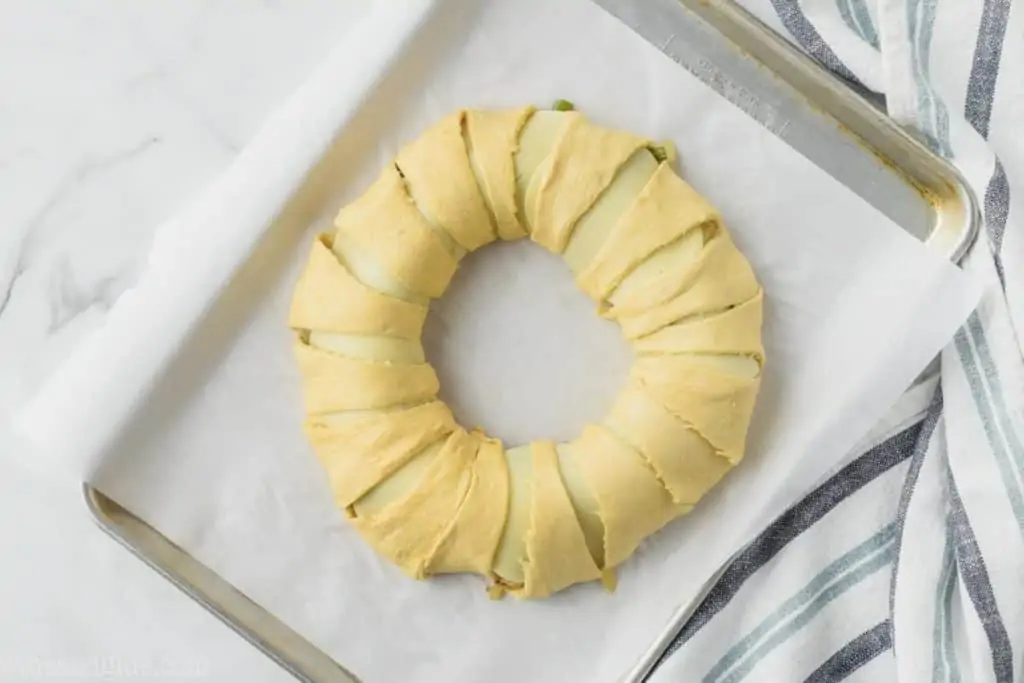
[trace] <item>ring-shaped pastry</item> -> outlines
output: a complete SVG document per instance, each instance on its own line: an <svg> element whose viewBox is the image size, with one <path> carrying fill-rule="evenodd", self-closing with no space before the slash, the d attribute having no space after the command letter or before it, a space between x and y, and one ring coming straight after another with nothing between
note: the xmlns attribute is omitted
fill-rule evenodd
<svg viewBox="0 0 1024 683"><path fill-rule="evenodd" d="M733 243L716 210L672 170L674 152L641 137L597 126L567 107L540 111L530 107L499 111L460 110L450 114L404 148L366 192L339 212L333 233L318 236L294 293L289 324L296 332L295 352L304 381L307 435L328 476L338 506L370 545L416 579L437 573L476 572L488 578L492 593L542 598L575 583L598 579L613 587L613 571L649 535L688 510L742 458L764 360L761 338L763 292L748 262ZM424 357L420 336L430 300L442 296L463 255L495 241L526 237L564 257L580 288L596 302L599 314L616 321L637 354L626 385L604 421L589 425L569 443L541 441L509 448L480 432L464 430L438 396L438 378Z"/></svg>

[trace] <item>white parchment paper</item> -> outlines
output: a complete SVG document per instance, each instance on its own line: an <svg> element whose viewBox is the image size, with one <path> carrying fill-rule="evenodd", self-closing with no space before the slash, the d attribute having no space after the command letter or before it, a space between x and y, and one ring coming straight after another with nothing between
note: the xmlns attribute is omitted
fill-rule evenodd
<svg viewBox="0 0 1024 683"><path fill-rule="evenodd" d="M976 302L977 292L963 275L587 0L448 3L354 121L311 183L293 203L187 344L93 476L93 482L279 616L367 682L425 680L492 681L613 681L631 666L671 616L739 546L836 465L943 345ZM285 322L292 286L304 263L310 238L327 224L342 202L357 196L402 143L454 107L544 105L559 97L571 100L597 122L676 142L685 178L719 207L737 242L751 260L766 290L767 369L745 460L694 512L651 538L621 570L618 591L610 596L594 585L575 588L544 602L490 601L476 577L447 577L422 583L410 581L364 546L333 506L327 482L301 434L302 400ZM628 366L628 351L612 325L598 320L558 259L529 244L495 245L470 258L428 321L427 348L442 377L443 392L466 423L479 423L513 444L535 437L567 438L607 408ZM165 309L155 300L146 315L160 317Z"/></svg>

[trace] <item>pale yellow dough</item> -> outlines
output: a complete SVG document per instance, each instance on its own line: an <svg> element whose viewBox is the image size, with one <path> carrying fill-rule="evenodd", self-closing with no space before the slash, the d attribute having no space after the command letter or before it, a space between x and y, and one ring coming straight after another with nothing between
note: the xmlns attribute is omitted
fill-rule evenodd
<svg viewBox="0 0 1024 683"><path fill-rule="evenodd" d="M763 293L749 264L733 243L716 210L674 172L670 160L657 162L646 139L593 124L578 112L538 111L527 107L498 111L458 110L406 145L365 194L338 213L335 232L316 238L306 269L296 284L289 319L305 391L307 436L325 470L337 504L368 543L414 579L441 573L474 572L486 577L492 593L540 599L577 583L598 580L613 588L615 567L626 561L643 540L689 509L742 458L764 360L761 338ZM581 289L595 301L598 313L618 322L637 355L626 386L607 417L567 444L540 441L507 449L497 440L459 426L438 395L438 378L424 358L419 339L430 300L443 294L463 255L495 240L526 237L563 256Z"/></svg>

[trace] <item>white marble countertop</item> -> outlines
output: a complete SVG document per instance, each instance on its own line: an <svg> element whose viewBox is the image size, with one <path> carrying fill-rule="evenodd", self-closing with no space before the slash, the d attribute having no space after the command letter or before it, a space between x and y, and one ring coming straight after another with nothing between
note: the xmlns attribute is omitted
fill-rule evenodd
<svg viewBox="0 0 1024 683"><path fill-rule="evenodd" d="M100 321L119 294L134 281L155 228L226 167L269 113L301 80L362 9L356 0L154 0L140 4L116 0L35 2L14 0L0 5L0 291L0 420L24 402L61 358ZM0 680L203 680L288 681L289 676L104 535L90 522L80 499L23 468L18 453L5 453L0 463L5 493L0 499L0 601L5 617L0 624Z"/></svg>

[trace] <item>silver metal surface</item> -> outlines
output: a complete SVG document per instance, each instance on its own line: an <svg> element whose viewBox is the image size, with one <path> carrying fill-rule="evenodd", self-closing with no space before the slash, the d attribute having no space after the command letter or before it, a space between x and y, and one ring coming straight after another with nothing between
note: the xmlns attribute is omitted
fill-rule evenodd
<svg viewBox="0 0 1024 683"><path fill-rule="evenodd" d="M979 229L980 215L976 199L957 171L886 117L883 112L782 39L731 0L593 0L663 52L916 237L954 261L963 255ZM300 680L311 683L351 683L356 677L150 526L87 484L84 491L89 511L106 532ZM702 598L694 595L675 614L656 641L621 681L639 683L649 675Z"/></svg>
<svg viewBox="0 0 1024 683"><path fill-rule="evenodd" d="M240 591L143 521L91 486L85 483L83 491L88 510L102 529L122 545L303 683L359 683L357 678L308 641L246 596Z"/></svg>
<svg viewBox="0 0 1024 683"><path fill-rule="evenodd" d="M976 200L958 171L893 122L884 112L824 69L731 0L593 0L650 43L908 231L956 261L963 255L976 234L981 219Z"/></svg>

